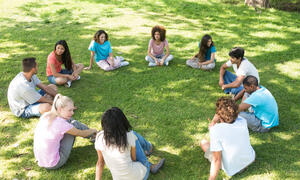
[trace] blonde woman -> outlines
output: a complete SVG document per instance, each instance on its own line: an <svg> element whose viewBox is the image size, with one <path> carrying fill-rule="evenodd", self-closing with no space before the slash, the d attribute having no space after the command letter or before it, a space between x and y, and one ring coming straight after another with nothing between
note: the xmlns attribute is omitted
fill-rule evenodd
<svg viewBox="0 0 300 180"><path fill-rule="evenodd" d="M69 97L58 94L55 97L55 98L50 112L46 113L41 117L39 122L35 130L34 137L34 154L39 166L48 169L57 169L66 163L72 149L76 136L88 138L94 136L97 131L96 129L90 129L85 125L77 121L72 119L74 107L73 101Z"/></svg>

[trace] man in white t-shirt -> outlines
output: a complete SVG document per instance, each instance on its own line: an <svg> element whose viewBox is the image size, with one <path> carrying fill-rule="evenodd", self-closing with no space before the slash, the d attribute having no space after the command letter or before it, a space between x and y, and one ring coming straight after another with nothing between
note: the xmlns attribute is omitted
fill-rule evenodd
<svg viewBox="0 0 300 180"><path fill-rule="evenodd" d="M259 82L259 75L257 70L253 64L246 58L244 56L244 49L239 47L235 47L229 52L230 60L223 64L220 69L219 84L222 89L227 94L233 94L235 95L234 100L238 100L239 99L243 96L245 91L244 91L242 83L244 78L250 75L255 76L258 80ZM226 70L226 69L230 67L232 66L236 75Z"/></svg>
<svg viewBox="0 0 300 180"><path fill-rule="evenodd" d="M9 105L12 112L15 116L25 118L29 118L35 116L39 116L45 112L50 111L53 100L57 92L57 87L54 85L45 86L36 76L38 70L38 66L35 58L26 58L22 60L23 72L18 73L15 77L11 82L8 88L7 96ZM36 92L36 87L40 88L40 90Z"/></svg>
<svg viewBox="0 0 300 180"><path fill-rule="evenodd" d="M205 153L204 157L205 156L211 163L210 173L209 180L213 180L216 179L220 168L222 168L228 176L232 176L240 172L252 163L255 159L255 152L252 147L250 143L249 133L247 126L247 121L243 118L238 115L238 106L233 99L226 97L221 97L216 104L216 113L214 116L212 121L209 126L210 142L205 139L201 141L201 147Z"/></svg>

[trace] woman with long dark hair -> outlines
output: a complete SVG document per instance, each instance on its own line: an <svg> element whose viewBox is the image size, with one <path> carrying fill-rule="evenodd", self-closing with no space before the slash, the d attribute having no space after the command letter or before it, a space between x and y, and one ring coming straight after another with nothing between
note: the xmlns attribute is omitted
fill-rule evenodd
<svg viewBox="0 0 300 180"><path fill-rule="evenodd" d="M152 154L153 146L139 134L134 131L131 131L132 127L123 112L118 107L114 107L104 112L102 118L101 123L103 130L97 134L96 139L95 146L98 156L98 160L96 166L96 179L101 179L102 174L105 163L108 167L112 175L113 179L131 180L133 179L138 180L147 179L150 172L154 174L164 165L165 159L160 160L159 164L151 164L148 160L146 156Z"/></svg>
<svg viewBox="0 0 300 180"><path fill-rule="evenodd" d="M215 66L215 57L216 49L212 40L212 37L209 35L207 34L203 36L200 43L199 44L199 52L195 55L192 58L192 59L186 61L186 63L187 65L193 67L191 68L196 68L206 70L210 70L214 68Z"/></svg>
<svg viewBox="0 0 300 180"><path fill-rule="evenodd" d="M80 74L84 67L84 65L82 64L75 64L72 60L68 45L66 41L65 40L61 40L56 43L54 47L54 51L51 52L48 57L47 63L47 67L46 72L48 77L48 81L53 84L62 85L66 85L64 86L69 87L71 86L71 82L75 80L79 80L80 78L79 74ZM66 69L62 69L61 65L64 64L65 68Z"/></svg>

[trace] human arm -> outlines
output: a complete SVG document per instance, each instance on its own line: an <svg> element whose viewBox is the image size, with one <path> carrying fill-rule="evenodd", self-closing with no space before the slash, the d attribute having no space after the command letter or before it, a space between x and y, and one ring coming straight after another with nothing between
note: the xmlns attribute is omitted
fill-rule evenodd
<svg viewBox="0 0 300 180"><path fill-rule="evenodd" d="M109 53L109 59L111 60L111 64L113 68L114 66L114 58L112 53Z"/></svg>
<svg viewBox="0 0 300 180"><path fill-rule="evenodd" d="M162 59L160 63L160 65L163 65L166 58L170 55L169 48L168 44L167 43L165 47L166 49L166 53L164 57Z"/></svg>
<svg viewBox="0 0 300 180"><path fill-rule="evenodd" d="M55 90L48 86L43 84L44 83L40 83L36 85L38 86L37 87L45 91L45 92L53 97L55 97L57 93L56 92Z"/></svg>
<svg viewBox="0 0 300 180"><path fill-rule="evenodd" d="M211 163L210 172L209 180L215 180L217 177L219 171L221 167L222 157L221 151L217 151L213 152L213 155Z"/></svg>
<svg viewBox="0 0 300 180"><path fill-rule="evenodd" d="M136 161L136 147L131 147L130 153L131 151L131 157L132 161Z"/></svg>
<svg viewBox="0 0 300 180"><path fill-rule="evenodd" d="M237 101L242 98L245 92L245 89L242 89L237 95L232 98L234 99L232 100Z"/></svg>
<svg viewBox="0 0 300 180"><path fill-rule="evenodd" d="M151 53L151 43L149 42L148 48L147 52L149 57L150 56L154 61L155 59L156 64L159 65L159 63L156 57L154 57ZM150 41L151 41L151 40L150 39Z"/></svg>
<svg viewBox="0 0 300 180"><path fill-rule="evenodd" d="M55 65L53 64L49 64L50 68L51 71L54 77L60 77L67 78L69 80L74 80L73 76L68 74L62 74L56 71Z"/></svg>
<svg viewBox="0 0 300 180"><path fill-rule="evenodd" d="M93 51L91 51L90 64L89 66L84 68L86 70L88 70L92 68L93 61L95 56L95 52Z"/></svg>
<svg viewBox="0 0 300 180"><path fill-rule="evenodd" d="M206 65L214 62L215 57L215 53L211 53L211 57L210 60L209 60L202 62L199 61L199 65Z"/></svg>
<svg viewBox="0 0 300 180"><path fill-rule="evenodd" d="M246 103L241 103L239 106L238 111L240 112L245 110L251 107L251 105Z"/></svg>
<svg viewBox="0 0 300 180"><path fill-rule="evenodd" d="M53 100L47 98L43 96L41 96L41 98L36 102L42 103L46 103L53 104Z"/></svg>
<svg viewBox="0 0 300 180"><path fill-rule="evenodd" d="M102 175L105 163L104 160L102 153L100 150L97 150L98 159L96 165L96 171L95 180L100 180L102 179Z"/></svg>
<svg viewBox="0 0 300 180"><path fill-rule="evenodd" d="M72 128L68 131L65 133L67 133L74 136L87 137L95 133L97 133L97 131L98 130L94 129L81 130L74 127Z"/></svg>
<svg viewBox="0 0 300 180"><path fill-rule="evenodd" d="M209 125L209 129L210 128L220 121L220 119L219 115L215 114L212 120Z"/></svg>
<svg viewBox="0 0 300 180"><path fill-rule="evenodd" d="M223 87L222 86L224 85L224 81L223 77L225 73L225 72L228 67L225 62L220 68L219 77L219 86Z"/></svg>
<svg viewBox="0 0 300 180"><path fill-rule="evenodd" d="M224 90L228 88L235 88L239 87L242 83L243 79L244 81L245 76L241 75L240 76L236 76L238 77L231 83L224 85L224 84L220 87L222 87L222 90Z"/></svg>

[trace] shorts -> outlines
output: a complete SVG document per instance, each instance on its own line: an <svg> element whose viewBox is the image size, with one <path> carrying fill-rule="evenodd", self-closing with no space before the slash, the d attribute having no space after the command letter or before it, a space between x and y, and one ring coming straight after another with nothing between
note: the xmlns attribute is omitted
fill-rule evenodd
<svg viewBox="0 0 300 180"><path fill-rule="evenodd" d="M21 115L20 117L25 118L29 118L35 116L40 117L41 115L40 110L39 112L39 107L41 103L37 102L36 103L28 105L29 106L26 106L24 111ZM45 91L44 91L40 89L40 90L37 92L43 96L46 94Z"/></svg>
<svg viewBox="0 0 300 180"><path fill-rule="evenodd" d="M55 82L56 77L52 75L50 75L49 77L48 75L48 80L51 84L55 84L56 86L56 80ZM73 72L73 70L62 69L59 73L63 74L67 74L71 75Z"/></svg>

